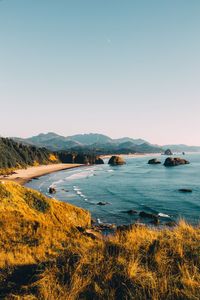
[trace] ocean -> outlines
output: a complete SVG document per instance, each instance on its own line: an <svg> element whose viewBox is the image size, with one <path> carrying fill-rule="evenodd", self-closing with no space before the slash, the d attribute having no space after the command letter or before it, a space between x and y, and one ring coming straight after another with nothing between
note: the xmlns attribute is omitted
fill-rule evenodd
<svg viewBox="0 0 200 300"><path fill-rule="evenodd" d="M149 213L155 214L160 216L161 224L171 221L177 221L182 218L192 224L198 224L200 220L200 154L187 154L183 157L191 162L189 165L183 165L175 167L164 167L163 164L166 156L162 156L156 157L163 163L160 165L147 165L148 160L156 156L150 156L136 157L124 156L127 164L120 166L109 166L107 158L104 165L99 165L87 166L58 172L43 176L26 184L26 186L37 190L45 194L49 197L54 197L62 201L81 207L90 211L93 218L99 223L114 224L119 225L126 224L130 224L135 222L150 223L149 219L143 219L139 217L139 212L143 211ZM57 191L55 195L51 195L47 192L50 186L54 186ZM192 193L185 193L178 191L183 188L192 189ZM126 211L133 210L138 212L130 216ZM102 202L107 205L97 205Z"/></svg>

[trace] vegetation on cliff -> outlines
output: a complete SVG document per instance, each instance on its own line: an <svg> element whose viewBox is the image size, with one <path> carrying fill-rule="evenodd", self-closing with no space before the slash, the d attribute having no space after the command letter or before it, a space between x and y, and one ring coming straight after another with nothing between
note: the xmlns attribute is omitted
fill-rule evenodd
<svg viewBox="0 0 200 300"><path fill-rule="evenodd" d="M0 138L0 175L7 175L12 173L15 169L24 168L31 166L43 165L60 162L65 163L91 164L104 164L103 160L101 159L93 153L83 153L82 151L78 152L67 151L53 152L45 148L38 148L34 146L30 145L26 145L7 138Z"/></svg>
<svg viewBox="0 0 200 300"><path fill-rule="evenodd" d="M5 138L0 138L0 174L6 174L13 171L14 169L19 168L23 168L29 166L33 166L41 164L45 164L54 163L58 162L57 156L48 150L44 148L37 148L34 146L23 145L23 144L16 142L11 139Z"/></svg>
<svg viewBox="0 0 200 300"><path fill-rule="evenodd" d="M179 225L173 229L166 229L158 230L141 226L134 226L129 230L117 232L115 235L104 237L90 229L91 219L88 212L57 200L48 198L39 193L10 182L0 183L0 295L0 299L64 299L72 300L79 299L138 299L199 299L200 289L200 227L195 228L181 221Z"/></svg>

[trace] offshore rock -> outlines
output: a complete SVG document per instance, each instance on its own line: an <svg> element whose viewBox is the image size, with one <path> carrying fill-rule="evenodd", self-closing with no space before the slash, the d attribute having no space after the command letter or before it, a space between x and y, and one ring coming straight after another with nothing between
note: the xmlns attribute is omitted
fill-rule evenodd
<svg viewBox="0 0 200 300"><path fill-rule="evenodd" d="M115 166L116 165L122 165L126 163L124 159L122 157L118 156L112 156L108 162L108 164Z"/></svg>
<svg viewBox="0 0 200 300"><path fill-rule="evenodd" d="M181 158L175 158L169 157L165 160L164 165L164 166L169 167L182 165L189 164L189 161L186 160Z"/></svg>
<svg viewBox="0 0 200 300"><path fill-rule="evenodd" d="M158 159L154 158L156 159L150 159L148 162L148 164L161 164L161 163Z"/></svg>

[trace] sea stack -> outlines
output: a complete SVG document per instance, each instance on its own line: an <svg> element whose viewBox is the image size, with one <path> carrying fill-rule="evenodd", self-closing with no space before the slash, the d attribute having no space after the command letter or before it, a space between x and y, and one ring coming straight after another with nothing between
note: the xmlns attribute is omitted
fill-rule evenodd
<svg viewBox="0 0 200 300"><path fill-rule="evenodd" d="M170 149L166 149L168 150L165 150L164 155L169 155L167 156L172 155L173 155L172 151Z"/></svg>
<svg viewBox="0 0 200 300"><path fill-rule="evenodd" d="M148 164L161 164L161 163L158 159L154 158L155 159L150 159L148 162Z"/></svg>
<svg viewBox="0 0 200 300"><path fill-rule="evenodd" d="M104 164L103 158L102 160L100 157L96 157L95 162L95 164Z"/></svg>
<svg viewBox="0 0 200 300"><path fill-rule="evenodd" d="M164 166L169 167L177 166L182 165L189 164L190 162L184 159L179 158L175 158L169 157L165 160L164 165Z"/></svg>
<svg viewBox="0 0 200 300"><path fill-rule="evenodd" d="M113 156L109 159L108 164L115 166L116 165L122 165L126 163L124 159L122 157L118 156Z"/></svg>
<svg viewBox="0 0 200 300"><path fill-rule="evenodd" d="M49 193L51 194L55 194L56 193L56 189L53 187L49 187Z"/></svg>

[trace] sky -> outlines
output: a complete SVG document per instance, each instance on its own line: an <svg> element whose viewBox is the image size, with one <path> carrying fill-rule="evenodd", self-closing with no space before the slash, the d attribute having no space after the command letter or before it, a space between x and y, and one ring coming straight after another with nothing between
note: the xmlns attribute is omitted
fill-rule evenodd
<svg viewBox="0 0 200 300"><path fill-rule="evenodd" d="M150 142L162 145L184 143L190 145L200 145L200 6L200 0L68 0L0 0L0 135L28 137L43 132L55 132L66 136L81 133L103 133L115 138L126 136L134 138L144 138Z"/></svg>

